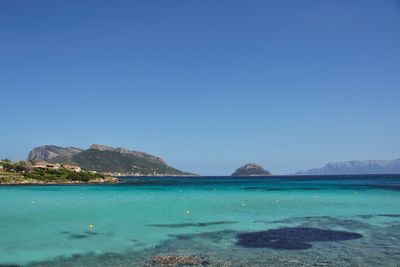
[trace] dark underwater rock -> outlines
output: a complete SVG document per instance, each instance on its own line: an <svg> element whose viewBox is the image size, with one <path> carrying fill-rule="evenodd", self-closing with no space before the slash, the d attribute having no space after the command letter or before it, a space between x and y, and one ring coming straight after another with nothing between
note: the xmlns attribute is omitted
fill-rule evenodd
<svg viewBox="0 0 400 267"><path fill-rule="evenodd" d="M235 221L217 221L213 222L209 222L191 223L173 224L151 224L146 226L155 227L176 228L195 227L205 227L215 225L229 224L233 224L238 223Z"/></svg>
<svg viewBox="0 0 400 267"><path fill-rule="evenodd" d="M383 217L398 218L400 218L400 214L381 214L377 216Z"/></svg>
<svg viewBox="0 0 400 267"><path fill-rule="evenodd" d="M196 266L208 265L209 263L208 259L205 258L203 259L196 256L188 256L168 255L158 255L154 257L153 256L152 262L155 263L161 264L163 266L171 266L192 265L198 265Z"/></svg>
<svg viewBox="0 0 400 267"><path fill-rule="evenodd" d="M248 248L269 248L279 250L302 250L311 248L313 246L309 242L328 242L350 240L362 238L363 236L360 234L352 232L328 230L315 228L301 227L294 227L292 228L286 228L274 229L266 231L254 232L238 234L237 237L238 238L237 245Z"/></svg>

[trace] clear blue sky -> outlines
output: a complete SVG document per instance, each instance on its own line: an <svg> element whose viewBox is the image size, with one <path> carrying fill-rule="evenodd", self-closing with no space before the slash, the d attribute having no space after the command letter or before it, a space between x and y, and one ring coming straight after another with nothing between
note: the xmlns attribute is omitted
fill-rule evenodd
<svg viewBox="0 0 400 267"><path fill-rule="evenodd" d="M0 132L0 158L8 157L14 160L24 158L32 147L45 144L86 147L94 142L144 151L164 157L173 167L206 175L230 174L234 169L247 162L257 162L278 175L323 165L327 162L355 159L400 159L400 0L335 0L217 1L211 0L169 1L30 1L2 0L0 4Z"/></svg>

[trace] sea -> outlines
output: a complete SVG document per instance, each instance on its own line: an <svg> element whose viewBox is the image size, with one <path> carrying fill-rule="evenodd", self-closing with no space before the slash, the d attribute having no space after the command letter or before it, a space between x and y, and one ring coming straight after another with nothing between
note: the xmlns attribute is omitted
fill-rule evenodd
<svg viewBox="0 0 400 267"><path fill-rule="evenodd" d="M161 256L192 256L197 259L200 266L400 266L400 175L366 175L362 176L283 176L249 177L120 177L120 184L81 185L34 185L0 186L0 266L187 266L173 263L169 265L157 260Z"/></svg>

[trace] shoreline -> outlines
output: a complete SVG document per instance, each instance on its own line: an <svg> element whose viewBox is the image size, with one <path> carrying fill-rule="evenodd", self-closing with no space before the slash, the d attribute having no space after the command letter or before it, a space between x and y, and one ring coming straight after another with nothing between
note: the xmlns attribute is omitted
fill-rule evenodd
<svg viewBox="0 0 400 267"><path fill-rule="evenodd" d="M321 180L333 178L342 180L351 179L355 179L359 180L375 178L378 179L384 176L388 176L391 178L400 179L400 174L363 174L361 175L279 175L257 176L188 176L184 175L180 176L176 175L173 176L169 175L163 175L151 176L147 175L143 176L125 176L111 177L100 179L96 179L92 181L85 182L81 181L55 181L47 182L38 180L28 181L30 180L0 183L0 187L4 186L67 186L90 185L112 185L125 184L125 181L130 179L149 178L191 178L196 179L209 178L213 178L217 180L222 179L243 179L250 178L254 179L261 180L287 179L288 181L293 180Z"/></svg>
<svg viewBox="0 0 400 267"><path fill-rule="evenodd" d="M16 181L0 183L0 186L14 186L35 185L78 185L95 184L99 185L100 184L116 184L120 182L119 178L113 177L109 177L105 178L101 178L86 182L82 181L48 181L50 182L37 180L32 179L32 180L27 179L22 181Z"/></svg>
<svg viewBox="0 0 400 267"><path fill-rule="evenodd" d="M121 183L118 181L115 182L88 182L60 183L0 183L0 188L2 187L21 186L70 186L89 185L116 185Z"/></svg>

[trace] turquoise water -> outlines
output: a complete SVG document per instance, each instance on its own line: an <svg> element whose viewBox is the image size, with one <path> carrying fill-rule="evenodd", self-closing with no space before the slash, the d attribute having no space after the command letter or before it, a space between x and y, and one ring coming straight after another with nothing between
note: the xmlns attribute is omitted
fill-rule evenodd
<svg viewBox="0 0 400 267"><path fill-rule="evenodd" d="M395 267L400 258L400 176L367 176L363 177L326 177L218 178L214 177L196 178L126 178L123 183L116 185L44 186L0 186L0 265L63 266L158 266L150 260L156 255L194 255L208 259L209 266L297 266L323 264L327 266L373 266L377 264ZM295 229L280 241L273 240L267 244L263 241L275 229ZM327 240L304 240L304 228L311 229L305 236L320 235L317 230L330 230ZM241 235L251 233L247 245L240 241ZM347 234L340 240L342 231Z"/></svg>

